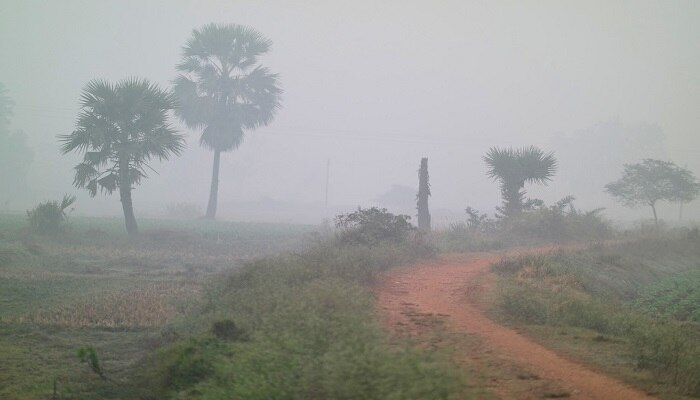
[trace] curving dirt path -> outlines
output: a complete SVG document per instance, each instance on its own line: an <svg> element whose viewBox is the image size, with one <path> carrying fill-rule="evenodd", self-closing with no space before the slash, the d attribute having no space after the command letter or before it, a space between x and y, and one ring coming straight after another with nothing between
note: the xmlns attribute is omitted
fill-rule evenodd
<svg viewBox="0 0 700 400"><path fill-rule="evenodd" d="M477 253L450 255L434 261L392 270L384 276L377 288L378 307L385 321L394 331L415 336L431 328L424 322L428 320L444 324L449 332L462 333L480 338L481 349L475 354L474 349L456 348L456 358L495 358L499 360L498 370L514 365L540 382L556 389L547 391L533 389L514 391L499 383L503 379L491 379L495 384L490 385L498 397L505 399L526 399L564 397L572 399L651 399L652 397L617 380L595 371L584 365L569 360L523 336L514 330L496 323L486 317L469 294L483 289L489 283L481 280L490 265L505 255L511 255L519 253L552 250L550 247L524 250L517 250L506 253ZM522 379L523 372L519 372L518 378Z"/></svg>

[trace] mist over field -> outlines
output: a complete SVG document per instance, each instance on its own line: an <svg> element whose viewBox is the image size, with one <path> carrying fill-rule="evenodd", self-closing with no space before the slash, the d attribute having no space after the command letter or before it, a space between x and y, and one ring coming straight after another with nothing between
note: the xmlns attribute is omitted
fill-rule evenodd
<svg viewBox="0 0 700 400"><path fill-rule="evenodd" d="M119 195L89 197L84 190L70 189L78 155L61 156L56 137L74 131L80 93L87 82L98 77L112 81L132 76L148 78L166 88L172 86L183 45L194 29L211 22L252 26L272 41L272 48L260 61L278 75L283 92L280 109L270 125L246 132L243 144L235 151L222 154L218 213L223 219L317 223L341 211L374 204L415 215L413 195L395 202L380 202L394 186L416 189L420 157L429 157L434 221L439 225L462 218L468 204L491 214L500 199L499 186L486 177L482 156L491 146L535 146L554 152L561 166L549 185L528 187L528 195L552 202L571 194L581 209L605 207L607 217L626 220L650 218L647 208L625 209L602 191L604 185L620 176L623 164L650 158L669 160L700 173L700 94L699 3L691 1L657 2L621 1L554 2L370 1L337 2L213 1L59 1L5 1L0 4L0 79L15 104L10 127L23 130L34 153L26 182L13 182L0 206L21 213L39 201L76 193L75 215L120 215ZM178 123L189 144L183 155L153 166L156 172L133 192L137 217L164 216L169 204L192 203L203 210L207 202L213 153L198 146L199 134ZM678 204L661 205L659 216L670 222L678 220ZM700 208L696 202L685 205L684 218L700 217ZM328 207L325 203L327 164L329 168Z"/></svg>

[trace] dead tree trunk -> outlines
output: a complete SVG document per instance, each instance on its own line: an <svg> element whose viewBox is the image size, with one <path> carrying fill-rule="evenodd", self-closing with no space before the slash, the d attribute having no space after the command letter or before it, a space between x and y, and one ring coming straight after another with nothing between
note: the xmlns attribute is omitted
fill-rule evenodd
<svg viewBox="0 0 700 400"><path fill-rule="evenodd" d="M428 158L422 158L419 171L419 185L417 197L418 229L422 232L429 232L431 229L431 217L429 211L428 198L431 194L430 189L428 169Z"/></svg>

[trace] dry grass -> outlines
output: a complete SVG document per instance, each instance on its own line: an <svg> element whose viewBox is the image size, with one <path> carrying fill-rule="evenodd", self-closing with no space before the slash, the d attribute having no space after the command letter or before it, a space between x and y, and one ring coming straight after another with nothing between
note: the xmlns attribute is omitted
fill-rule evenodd
<svg viewBox="0 0 700 400"><path fill-rule="evenodd" d="M160 326L176 317L182 313L177 304L195 298L199 292L196 286L170 282L159 282L145 285L135 288L82 299L78 301L51 309L37 311L20 316L17 322L22 323L71 327L133 328L154 327Z"/></svg>

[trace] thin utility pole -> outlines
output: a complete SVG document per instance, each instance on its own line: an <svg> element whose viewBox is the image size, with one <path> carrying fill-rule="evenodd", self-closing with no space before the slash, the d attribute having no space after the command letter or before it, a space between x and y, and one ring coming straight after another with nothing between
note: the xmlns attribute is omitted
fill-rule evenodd
<svg viewBox="0 0 700 400"><path fill-rule="evenodd" d="M679 202L679 222L682 222L683 212L683 208L684 202L685 201L681 200ZM688 164L684 165L684 168L687 169L687 165Z"/></svg>

